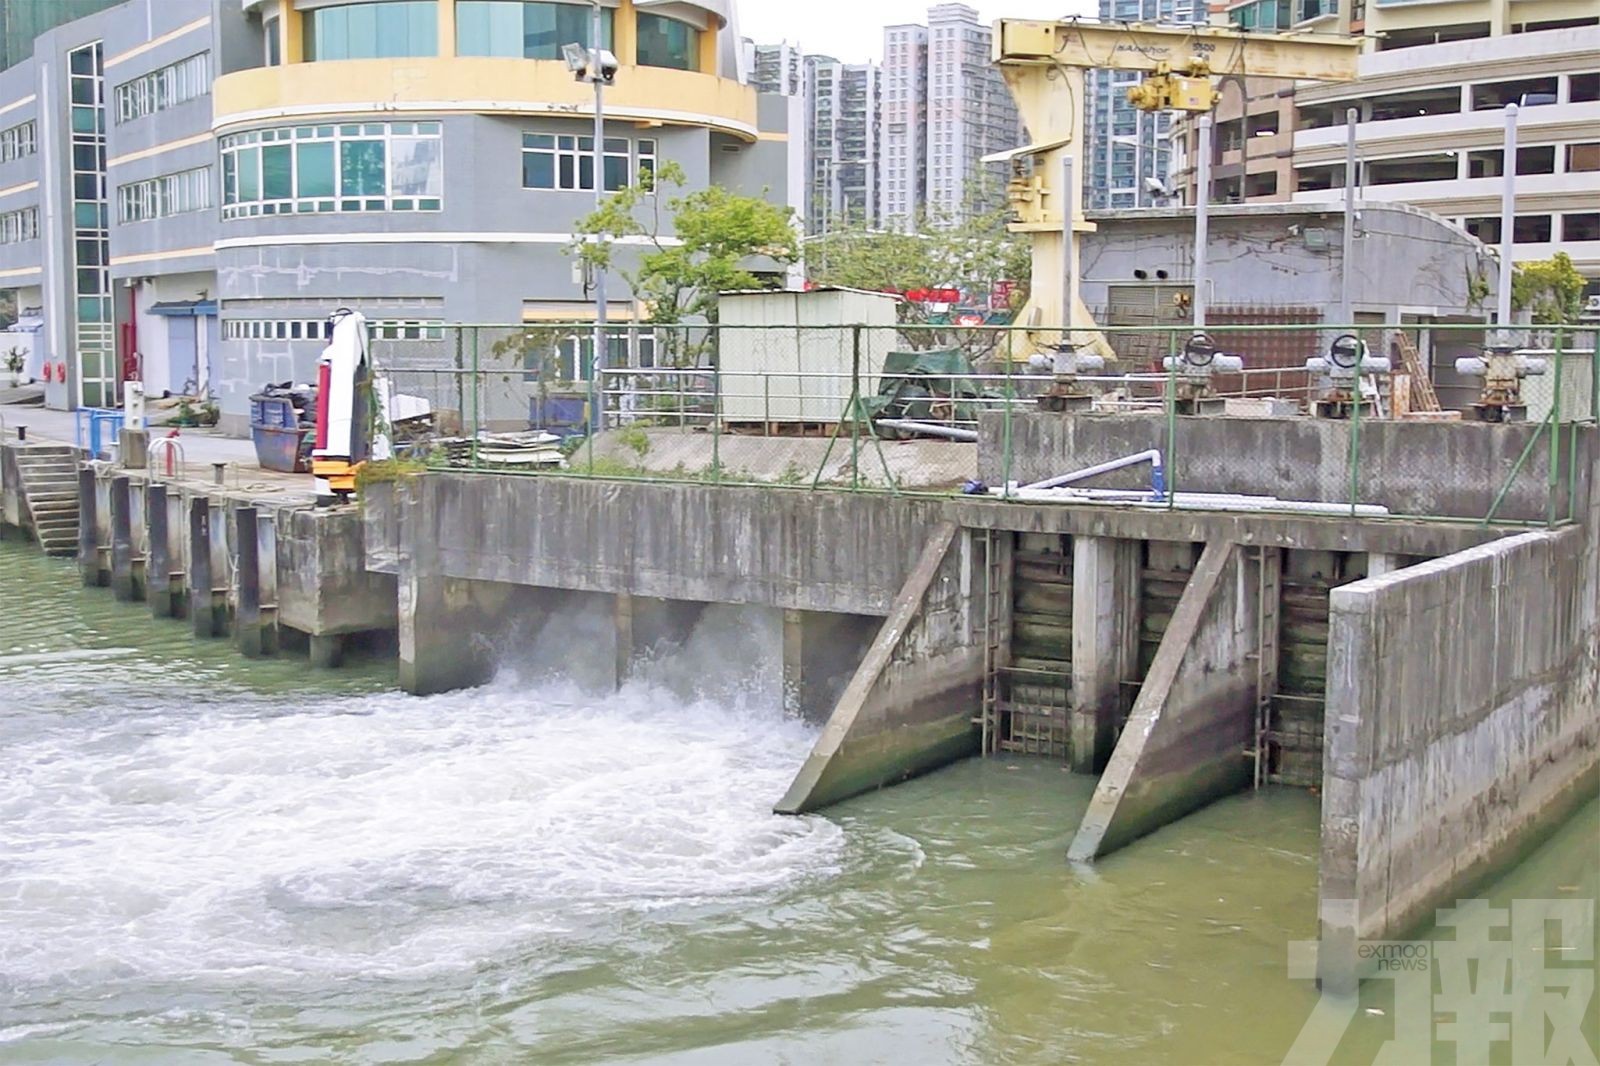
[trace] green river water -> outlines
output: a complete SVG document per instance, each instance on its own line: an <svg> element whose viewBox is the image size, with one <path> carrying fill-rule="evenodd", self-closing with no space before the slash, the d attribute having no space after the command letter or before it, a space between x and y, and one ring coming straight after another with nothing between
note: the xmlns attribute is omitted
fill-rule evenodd
<svg viewBox="0 0 1600 1066"><path fill-rule="evenodd" d="M224 642L194 642L186 627L78 587L74 568L17 542L0 543L0 1063L1265 1063L1285 1061L1318 1000L1313 984L1288 977L1289 942L1315 937L1318 798L1301 790L1268 790L1215 803L1086 870L1069 867L1063 853L1094 784L1043 761L972 760L806 819L770 814L814 735L777 713L770 621L751 612L710 612L678 659L617 694L596 695L574 680L592 639L582 618L507 654L513 664L487 688L417 700L394 691L392 661L315 674L293 655L247 664ZM1498 906L1523 898L1593 901L1600 892L1600 802L1592 802L1483 895ZM1343 1035L1297 1051L1296 1061L1374 1062L1394 1029L1392 984L1369 981ZM1593 977L1593 923L1556 953ZM1581 1038L1600 1048L1600 1023L1591 997ZM1439 1039L1428 1053L1455 1062L1455 1044Z"/></svg>

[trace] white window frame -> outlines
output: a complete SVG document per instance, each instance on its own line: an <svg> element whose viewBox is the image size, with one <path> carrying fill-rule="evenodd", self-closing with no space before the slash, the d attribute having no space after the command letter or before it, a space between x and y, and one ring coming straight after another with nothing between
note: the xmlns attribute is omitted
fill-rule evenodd
<svg viewBox="0 0 1600 1066"><path fill-rule="evenodd" d="M368 212L375 211L436 212L442 210L443 183L442 123L436 122L324 123L257 130L222 138L218 146L222 161L222 218L232 219L274 214ZM248 151L286 144L291 150L291 197L267 199L259 181L256 200L238 200L239 158ZM395 193L395 141L430 139L439 141L438 163L441 194L434 196ZM344 142L375 140L384 142L384 193L346 196L341 193ZM299 146L303 144L331 144L333 148L333 193L327 196L300 197Z"/></svg>
<svg viewBox="0 0 1600 1066"><path fill-rule="evenodd" d="M116 86L114 93L115 120L118 125L129 122L209 94L211 85L209 52L201 52L152 71Z"/></svg>

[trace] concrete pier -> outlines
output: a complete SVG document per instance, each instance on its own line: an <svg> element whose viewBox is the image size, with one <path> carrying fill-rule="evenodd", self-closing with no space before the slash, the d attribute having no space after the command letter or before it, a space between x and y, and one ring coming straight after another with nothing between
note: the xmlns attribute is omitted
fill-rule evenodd
<svg viewBox="0 0 1600 1066"><path fill-rule="evenodd" d="M152 482L145 489L145 520L148 549L146 568L146 599L154 618L181 617L183 613L182 592L176 587L175 576L181 579L181 573L174 574L174 546L172 538L171 510L166 485Z"/></svg>
<svg viewBox="0 0 1600 1066"><path fill-rule="evenodd" d="M1138 680L1138 638L1139 542L1106 537L1081 536L1073 538L1073 550L1071 767L1081 773L1098 773L1110 757L1123 682Z"/></svg>
<svg viewBox="0 0 1600 1066"><path fill-rule="evenodd" d="M189 500L188 523L188 594L189 618L196 637L212 638L222 634L225 620L225 606L217 602L213 572L215 550L212 533L212 510L210 500L204 497L196 497Z"/></svg>

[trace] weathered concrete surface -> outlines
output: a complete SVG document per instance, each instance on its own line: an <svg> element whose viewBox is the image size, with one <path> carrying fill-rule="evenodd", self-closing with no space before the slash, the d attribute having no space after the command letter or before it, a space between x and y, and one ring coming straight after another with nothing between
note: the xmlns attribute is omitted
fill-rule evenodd
<svg viewBox="0 0 1600 1066"><path fill-rule="evenodd" d="M1178 490L1272 495L1282 499L1350 501L1350 434L1359 432L1359 502L1384 505L1397 514L1484 518L1529 442L1534 444L1496 512L1497 520L1545 521L1551 496L1549 430L1538 425L1364 420L1356 431L1351 422L1310 418L1240 419L1181 417L1176 420L1175 454L1168 457L1168 482ZM1151 448L1168 451L1168 420L1160 413L1064 415L1018 411L1011 416L1012 479L1026 483ZM1554 488L1556 517L1568 515L1567 475L1573 443L1567 434L1576 433L1579 470L1593 467L1596 436L1595 427L1563 426L1558 481ZM996 411L981 417L980 477L994 486L1005 481L1000 444L1005 417ZM1148 488L1149 468L1135 468L1094 479L1097 487ZM1587 510L1587 479L1580 479L1573 514Z"/></svg>
<svg viewBox="0 0 1600 1066"><path fill-rule="evenodd" d="M873 441L869 434L852 439L847 433L832 441L826 438L770 437L729 433L717 434L673 428L642 428L609 431L596 438L595 455L609 466L621 464L637 468L641 474L705 476L719 467L725 480L812 484L819 474L823 485L848 486L856 483L881 488L892 484L902 489L953 489L977 475L977 448L973 444L931 439ZM587 459L582 449L569 462L581 472ZM642 455L636 445L645 444Z"/></svg>
<svg viewBox="0 0 1600 1066"><path fill-rule="evenodd" d="M782 647L782 694L785 713L816 725L822 725L827 721L882 625L881 619L867 616L790 609L783 612Z"/></svg>
<svg viewBox="0 0 1600 1066"><path fill-rule="evenodd" d="M1250 769L1243 753L1253 726L1255 691L1254 653L1258 642L1257 569L1234 544L1215 542L1207 544L1168 625L1126 724L1068 852L1071 859L1088 862L1250 783Z"/></svg>
<svg viewBox="0 0 1600 1066"><path fill-rule="evenodd" d="M1596 552L1592 532L1571 529L1524 534L1334 589L1331 604L1319 901L1321 931L1319 970L1325 987L1347 992L1358 980L1358 940L1399 937L1539 839L1541 830L1557 824L1600 785L1600 634Z"/></svg>
<svg viewBox="0 0 1600 1066"><path fill-rule="evenodd" d="M1121 682L1137 679L1139 626L1140 542L1101 537L1082 536L1073 538L1071 765L1076 772L1098 773L1105 765L1112 751L1115 717L1121 701Z"/></svg>
<svg viewBox="0 0 1600 1066"><path fill-rule="evenodd" d="M314 637L395 628L398 624L395 577L390 573L367 571L362 514L354 508L316 509L283 507L276 511L277 621Z"/></svg>
<svg viewBox="0 0 1600 1066"><path fill-rule="evenodd" d="M969 528L1142 540L1208 542L1214 540L1339 551L1383 551L1437 557L1505 534L1475 523L1400 523L1313 516L1134 510L1093 506L1019 504L985 498L938 498L598 480L571 477L430 474L400 483L364 487L360 511L367 569L385 575L399 572L403 535L440 548L438 573L447 576L640 596L884 616L932 528L944 520Z"/></svg>
<svg viewBox="0 0 1600 1066"><path fill-rule="evenodd" d="M977 751L978 737L972 721L981 693L983 663L979 621L974 616L971 539L951 522L939 523L917 555L908 578L898 590L887 618L837 703L805 764L776 808L779 813L803 813L906 778Z"/></svg>

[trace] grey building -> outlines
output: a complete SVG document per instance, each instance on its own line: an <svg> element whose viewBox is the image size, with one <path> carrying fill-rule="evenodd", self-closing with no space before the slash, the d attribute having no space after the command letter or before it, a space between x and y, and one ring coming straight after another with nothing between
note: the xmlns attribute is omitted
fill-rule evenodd
<svg viewBox="0 0 1600 1066"><path fill-rule="evenodd" d="M1089 130L1084 180L1085 205L1098 209L1161 205L1166 203L1173 157L1174 137L1173 114L1141 112L1127 100L1127 91L1143 79L1141 72L1095 69L1086 78L1091 97L1084 108ZM1103 21L1204 23L1208 17L1206 0L1099 0L1099 16Z"/></svg>
<svg viewBox="0 0 1600 1066"><path fill-rule="evenodd" d="M885 28L882 119L882 162L879 199L886 220L911 220L924 213L933 219L948 218L1004 203L1005 167L981 162L982 157L1023 144L1024 133L1015 104L991 58L991 26L980 21L976 10L962 3L945 3L929 8L927 25L898 25Z"/></svg>
<svg viewBox="0 0 1600 1066"><path fill-rule="evenodd" d="M845 64L827 56L809 55L804 58L807 108L807 141L810 153L805 216L809 232L825 232L847 221L875 226L878 222L880 87L879 68L873 64Z"/></svg>
<svg viewBox="0 0 1600 1066"><path fill-rule="evenodd" d="M918 24L902 24L885 27L880 97L880 161L878 201L882 220L887 225L905 225L916 218L924 206L927 169L927 123L928 27Z"/></svg>
<svg viewBox="0 0 1600 1066"><path fill-rule="evenodd" d="M38 35L29 58L0 73L0 216L15 213L15 241L0 218L0 282L45 321L39 342L53 371L46 398L61 407L114 404L124 378L140 377L149 392L202 393L217 399L227 428L245 429L249 395L266 382L312 377L326 314L343 305L363 310L384 346L440 349L443 324L593 319L591 297L564 251L576 221L593 208L591 89L574 81L558 54L566 40L588 41L588 4L462 0L130 0ZM791 196L787 103L738 80L738 49L723 0L698 3L605 6L602 34L622 65L606 95L608 120L600 181L615 189L669 159L683 167L690 189L717 185L786 202ZM648 331L619 329L608 359L650 360ZM619 324L642 318L644 311L614 279L607 314ZM586 331L574 330L571 356L588 344Z"/></svg>

